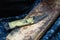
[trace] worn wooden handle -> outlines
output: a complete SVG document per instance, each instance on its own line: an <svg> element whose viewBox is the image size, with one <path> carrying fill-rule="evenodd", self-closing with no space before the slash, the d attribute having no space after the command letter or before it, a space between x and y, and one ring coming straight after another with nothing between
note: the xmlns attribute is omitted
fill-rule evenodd
<svg viewBox="0 0 60 40"><path fill-rule="evenodd" d="M38 23L32 25L25 26L21 28L16 29L11 32L9 35L6 37L6 40L39 40L39 38L41 38L42 35L44 34L47 29L50 27L51 24L53 23L53 22L56 19L56 17L58 17L58 15L60 15L60 13L59 13L59 8L60 8L60 6L59 6L60 4L57 3L59 0L57 0L56 2L55 1L53 5L50 5L50 6L47 5L43 5L43 3L39 3L35 8L33 8L33 10L29 13L29 15L24 18L28 18L28 17L35 16L35 15L38 16L38 15L44 14L46 13L50 15L44 18L43 20L39 21ZM53 5L54 5L54 6ZM50 7L51 6L51 7ZM52 6L53 6L53 7Z"/></svg>

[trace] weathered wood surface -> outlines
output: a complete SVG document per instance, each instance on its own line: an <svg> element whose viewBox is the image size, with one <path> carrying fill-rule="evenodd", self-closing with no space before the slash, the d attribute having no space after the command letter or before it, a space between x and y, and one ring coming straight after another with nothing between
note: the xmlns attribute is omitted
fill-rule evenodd
<svg viewBox="0 0 60 40"><path fill-rule="evenodd" d="M53 4L49 6L45 3L44 2L40 3L34 8L33 9L29 14L29 15L24 18L27 18L33 16L37 15L35 16L40 15L46 13L49 15L37 23L32 25L24 26L24 27L13 30L6 38L6 40L39 40L40 37L41 39L41 37L50 26L56 18L56 16L57 18L59 14L60 16L59 10L60 12L60 1L58 0L57 1L53 3ZM58 4L58 2L59 2L59 3Z"/></svg>

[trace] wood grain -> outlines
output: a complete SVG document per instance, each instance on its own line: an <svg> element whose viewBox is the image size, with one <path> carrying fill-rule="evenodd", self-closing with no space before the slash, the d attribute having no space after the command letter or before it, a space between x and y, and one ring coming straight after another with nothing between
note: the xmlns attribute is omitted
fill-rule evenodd
<svg viewBox="0 0 60 40"><path fill-rule="evenodd" d="M33 16L37 16L42 14L46 14L45 13L49 15L37 23L32 25L24 26L24 27L13 30L6 38L6 40L38 40L42 37L45 32L50 26L50 24L51 26L54 21L58 16L59 14L60 16L59 10L60 12L59 8L60 8L59 4L60 6L60 1L58 5L58 0L57 1L53 1L55 2L49 6L46 4L47 5L43 5L43 2L39 3L35 8L34 6L33 10L28 14L29 15L24 18L28 18ZM45 0L44 2L46 3ZM50 1L49 0L49 2L50 2Z"/></svg>

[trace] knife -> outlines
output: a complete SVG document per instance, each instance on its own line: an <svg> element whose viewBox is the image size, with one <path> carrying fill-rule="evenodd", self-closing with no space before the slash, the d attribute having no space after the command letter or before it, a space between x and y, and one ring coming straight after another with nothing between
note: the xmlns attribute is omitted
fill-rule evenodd
<svg viewBox="0 0 60 40"><path fill-rule="evenodd" d="M5 23L4 25L6 25L5 27L8 31L8 29L13 29L19 27L23 27L29 25L31 25L37 23L49 15L45 13L45 14L40 15L27 18L26 18L19 20L12 21L7 23L7 26Z"/></svg>

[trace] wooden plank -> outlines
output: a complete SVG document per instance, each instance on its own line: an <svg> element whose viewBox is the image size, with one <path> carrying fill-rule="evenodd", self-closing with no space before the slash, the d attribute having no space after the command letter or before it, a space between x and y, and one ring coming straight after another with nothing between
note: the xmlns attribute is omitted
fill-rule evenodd
<svg viewBox="0 0 60 40"><path fill-rule="evenodd" d="M60 10L60 5L59 7L60 4L58 5L57 1L59 0L55 1L57 2L53 2L55 3L49 6L46 4L42 2L43 3L40 3L34 8L33 9L29 14L29 15L24 18L28 18L33 16L37 16L42 14L46 14L45 13L49 15L40 21L38 23L26 26L24 26L24 27L13 30L6 38L6 40L39 40L39 37L40 39L45 32L50 26L56 18L56 16L57 18L59 14L60 16L59 10L60 12L59 8ZM43 5L44 4L46 5Z"/></svg>

